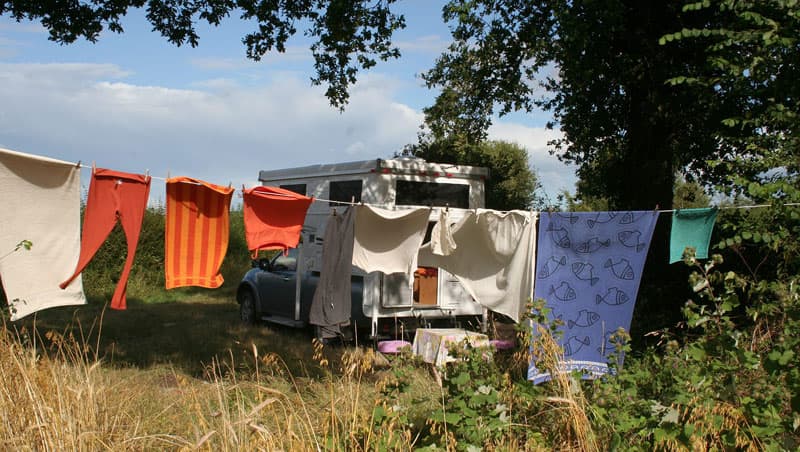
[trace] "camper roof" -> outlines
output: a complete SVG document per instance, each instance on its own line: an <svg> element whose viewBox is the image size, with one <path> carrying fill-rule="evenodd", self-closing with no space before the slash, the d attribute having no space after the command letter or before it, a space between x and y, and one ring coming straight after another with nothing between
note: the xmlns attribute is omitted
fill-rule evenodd
<svg viewBox="0 0 800 452"><path fill-rule="evenodd" d="M414 158L380 159L328 164L322 164L274 170L263 170L259 172L259 181L265 182L335 175L359 174L379 172L397 174L427 175L435 177L442 176L461 178L489 178L489 168L447 164L429 163L422 159Z"/></svg>

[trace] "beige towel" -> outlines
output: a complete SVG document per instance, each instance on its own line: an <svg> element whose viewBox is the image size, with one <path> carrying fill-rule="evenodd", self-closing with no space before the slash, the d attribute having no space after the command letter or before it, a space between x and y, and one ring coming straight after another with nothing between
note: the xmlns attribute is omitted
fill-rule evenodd
<svg viewBox="0 0 800 452"><path fill-rule="evenodd" d="M16 320L34 312L51 307L86 304L80 276L62 291L58 285L73 272L78 259L80 246L80 169L72 163L0 149L0 195L2 200L3 214L0 220L0 276L11 311L11 320ZM12 251L24 239L32 242L31 250Z"/></svg>
<svg viewBox="0 0 800 452"><path fill-rule="evenodd" d="M391 210L364 205L356 205L355 209L354 232L354 243L352 263L366 272L380 271L386 274L397 273L405 273L411 275L417 268L417 254L425 234L431 209L423 207L399 210Z"/></svg>
<svg viewBox="0 0 800 452"><path fill-rule="evenodd" d="M501 212L479 208L476 212L468 212L452 229L452 238L456 246L448 256L434 254L430 243L423 247L419 254L419 265L443 268L455 276L479 304L518 321L525 308L527 300L531 297L533 281L531 274L535 264L534 257L536 231L535 226L536 214L524 211Z"/></svg>

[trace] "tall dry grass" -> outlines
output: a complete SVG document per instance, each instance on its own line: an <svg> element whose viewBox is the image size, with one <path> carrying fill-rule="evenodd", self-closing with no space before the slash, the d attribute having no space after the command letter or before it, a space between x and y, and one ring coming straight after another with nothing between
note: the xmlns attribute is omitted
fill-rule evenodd
<svg viewBox="0 0 800 452"><path fill-rule="evenodd" d="M252 341L247 354L231 351L210 361L202 377L162 364L139 367L110 363L94 353L101 349L101 331L91 331L85 335L80 327L36 336L36 325L16 329L3 323L0 328L0 415L0 450L132 450L153 449L230 451L249 450L412 450L426 433L432 412L443 406L442 393L427 367L395 360L391 371L370 348L327 349L315 342L313 359L323 371L301 377L275 352L262 354ZM550 443L564 450L599 450L587 413L587 402L575 381L569 376L556 372L542 399L529 408L530 427L543 432L549 439L544 444L534 435L524 438L505 437L489 445L491 450L530 450ZM549 335L541 334L539 362L549 369L558 369L562 351ZM389 394L385 390L401 371L406 389ZM443 447L454 449L459 446L445 434ZM379 407L390 416L379 419L373 416ZM548 425L538 425L534 419L548 418ZM95 338L96 344L87 343L87 337ZM510 392L509 407L515 403ZM516 367L524 368L527 358Z"/></svg>
<svg viewBox="0 0 800 452"><path fill-rule="evenodd" d="M549 406L559 428L551 429L561 437L556 441L561 444L560 450L577 450L591 452L600 451L600 447L588 416L588 403L579 383L570 373L561 371L563 367L563 349L555 340L549 330L542 326L537 324L537 336L534 342L533 353L538 367L549 371L551 378L549 383L551 395L547 396L544 400Z"/></svg>
<svg viewBox="0 0 800 452"><path fill-rule="evenodd" d="M50 339L57 345L53 355L44 353L35 344L37 337L29 337L25 330L14 333L5 327L0 330L0 348L4 349L0 357L0 448L8 450L84 450L109 448L113 445L125 445L128 439L136 436L140 429L140 421L129 414L134 393L119 380L115 380L112 375L101 371L100 362L84 359L84 350L71 338L58 337L56 333L51 333Z"/></svg>
<svg viewBox="0 0 800 452"><path fill-rule="evenodd" d="M145 369L111 367L93 354L83 339L50 331L45 338L37 338L25 329L17 331L6 325L0 329L0 379L0 450L127 450L160 449L229 451L258 450L370 450L370 439L386 433L375 430L371 422L372 409L378 397L373 380L365 381L365 375L373 373L376 357L371 350L356 349L345 353L337 373L324 378L295 378L281 358L274 354L260 356L257 347L252 348L251 374L238 374L232 353L224 360L214 360L208 368L205 379L193 378L168 367ZM327 364L320 344L318 358Z"/></svg>

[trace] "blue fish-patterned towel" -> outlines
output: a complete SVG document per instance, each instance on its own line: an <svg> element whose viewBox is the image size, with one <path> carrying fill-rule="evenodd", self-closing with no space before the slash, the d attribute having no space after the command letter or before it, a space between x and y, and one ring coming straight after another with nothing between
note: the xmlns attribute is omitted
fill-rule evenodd
<svg viewBox="0 0 800 452"><path fill-rule="evenodd" d="M614 349L608 337L620 327L629 330L642 272L658 215L655 211L618 212L541 213L539 225L534 299L545 299L553 318L560 318L563 322L560 344L564 349L563 371L584 370L584 378L593 378L608 373L607 357ZM532 361L528 373L528 379L538 383L551 379L549 373L538 370Z"/></svg>

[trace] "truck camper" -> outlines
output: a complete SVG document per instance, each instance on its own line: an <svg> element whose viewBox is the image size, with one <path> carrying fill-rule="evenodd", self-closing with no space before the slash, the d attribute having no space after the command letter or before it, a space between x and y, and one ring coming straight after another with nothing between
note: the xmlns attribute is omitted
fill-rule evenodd
<svg viewBox="0 0 800 452"><path fill-rule="evenodd" d="M268 259L258 259L239 285L237 296L242 320L248 322L262 320L301 328L308 324L310 308L322 266L323 238L327 221L336 209L342 211L352 203L363 203L395 210L423 206L431 208L425 243L442 210L448 209L449 218L457 222L466 210L484 207L484 182L489 176L488 168L431 163L416 158L395 158L317 165L259 172L259 180L263 185L280 187L315 199L307 212L298 247ZM419 268L412 276L404 273L384 274L379 272L365 273L353 265L351 274L352 286L351 334L368 334L373 339L397 337L418 327L436 324L485 327L488 311L471 297L454 276L439 268Z"/></svg>

